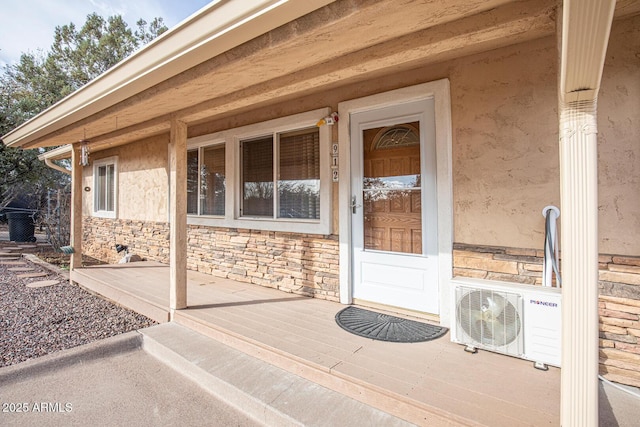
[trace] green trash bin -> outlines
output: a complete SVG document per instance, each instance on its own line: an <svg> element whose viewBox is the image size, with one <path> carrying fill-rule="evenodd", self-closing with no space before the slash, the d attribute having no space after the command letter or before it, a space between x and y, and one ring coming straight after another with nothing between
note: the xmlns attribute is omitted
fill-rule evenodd
<svg viewBox="0 0 640 427"><path fill-rule="evenodd" d="M35 234L35 226L33 218L33 213L25 212L7 212L6 215L8 221L9 235L11 241L18 242L36 242Z"/></svg>

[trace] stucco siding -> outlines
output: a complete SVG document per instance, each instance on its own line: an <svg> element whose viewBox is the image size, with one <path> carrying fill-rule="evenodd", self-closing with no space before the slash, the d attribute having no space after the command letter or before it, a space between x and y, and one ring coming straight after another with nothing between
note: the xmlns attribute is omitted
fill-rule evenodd
<svg viewBox="0 0 640 427"><path fill-rule="evenodd" d="M454 241L470 244L485 244L521 248L542 248L544 239L542 208L549 204L559 204L558 132L555 47L553 40L547 39L495 51L456 61L451 73L452 90L454 225Z"/></svg>
<svg viewBox="0 0 640 427"><path fill-rule="evenodd" d="M542 249L544 222L540 211L548 204L559 205L559 165L556 75L557 69L555 39L548 38L454 61L450 74L452 93L454 200L454 230L456 243ZM636 124L640 122L640 68L637 53L640 49L640 16L614 22L598 101L599 161L599 253L640 255L640 239L633 238L640 230L640 194L637 190L640 180L640 128ZM561 214L559 225L561 231L563 218Z"/></svg>
<svg viewBox="0 0 640 427"><path fill-rule="evenodd" d="M549 37L438 64L426 65L397 74L391 73L371 79L321 91L312 89L307 96L223 118L189 128L189 136L195 136L328 106L335 110L339 102L445 77L451 82L453 142L453 188L454 242L466 244L541 249L544 242L542 208L549 204L559 204L559 166L557 100L557 55L555 38ZM640 240L628 237L640 229L640 194L636 191L640 178L640 128L633 124L640 122L640 67L636 54L640 49L640 16L614 22L599 102L599 148L600 252L627 255L640 255ZM119 159L118 219L167 221L167 154L165 136L156 138L97 153L96 158L117 154ZM91 199L85 192L85 214L91 212ZM337 202L334 207L334 231L338 228ZM91 186L90 171L87 167L84 186ZM338 142L337 128L333 138Z"/></svg>
<svg viewBox="0 0 640 427"><path fill-rule="evenodd" d="M599 220L600 252L630 255L640 255L640 240L638 236L640 229L640 185L640 56L640 15L630 19L614 22L603 74L602 86L598 99L598 116Z"/></svg>
<svg viewBox="0 0 640 427"><path fill-rule="evenodd" d="M167 221L168 215L168 147L168 136L158 136L135 143L103 151L90 155L91 162L101 159L111 157L117 157L118 180L116 218L126 220ZM83 216L92 215L93 209L94 182L93 177L93 168L90 164L83 170L83 188L90 190L84 192L83 203Z"/></svg>
<svg viewBox="0 0 640 427"><path fill-rule="evenodd" d="M167 146L168 140L163 137L158 137L133 146L127 152L122 154L119 164L120 172L120 188L119 197L120 205L119 218L133 220L167 221L168 182L167 161L168 151Z"/></svg>
<svg viewBox="0 0 640 427"><path fill-rule="evenodd" d="M339 102L448 77L451 85L453 142L454 237L457 242L503 246L542 248L544 220L540 211L549 203L559 204L559 181L556 55L554 38L547 38L456 60L418 67L413 70L382 75L328 90L312 91L302 98L195 126L190 132L195 136L328 106L336 112ZM337 202L334 206L334 230L337 230L337 208ZM333 139L341 143L335 126Z"/></svg>

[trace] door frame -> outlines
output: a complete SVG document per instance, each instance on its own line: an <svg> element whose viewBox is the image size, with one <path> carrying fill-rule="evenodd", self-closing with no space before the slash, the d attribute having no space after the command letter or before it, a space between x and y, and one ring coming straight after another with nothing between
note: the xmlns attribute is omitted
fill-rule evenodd
<svg viewBox="0 0 640 427"><path fill-rule="evenodd" d="M438 209L438 277L440 317L440 323L445 326L449 326L451 318L450 295L450 283L452 276L453 218L452 199L452 140L450 87L448 78L338 103L338 112L341 119L338 123L339 147L339 204L340 302L344 304L351 304L353 300L353 277L351 203L351 151L350 118L351 114L434 97L435 113L436 162L437 166L436 180Z"/></svg>

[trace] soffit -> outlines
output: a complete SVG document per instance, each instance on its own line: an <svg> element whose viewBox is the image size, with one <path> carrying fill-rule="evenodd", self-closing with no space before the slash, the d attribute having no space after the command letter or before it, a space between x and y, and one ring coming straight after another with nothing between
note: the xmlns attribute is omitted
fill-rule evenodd
<svg viewBox="0 0 640 427"><path fill-rule="evenodd" d="M617 0L615 7L614 18L619 19L627 16L636 15L640 13L640 1L636 0Z"/></svg>
<svg viewBox="0 0 640 427"><path fill-rule="evenodd" d="M213 57L319 8L335 0L254 0L250 2L242 0L213 0L205 7L81 88L2 137L7 145L21 147L42 139L66 126L71 126L124 100Z"/></svg>
<svg viewBox="0 0 640 427"><path fill-rule="evenodd" d="M175 116L191 125L255 105L273 103L310 90L366 78L389 69L400 70L426 63L441 61L550 35L555 33L555 0L508 1L462 0L435 2L386 0L382 1L339 1L229 51L92 116L32 142L30 146L48 146L64 144L86 138L90 139L94 150L122 144L168 131L170 118ZM632 4L622 3L623 9L627 14L633 13Z"/></svg>
<svg viewBox="0 0 640 427"><path fill-rule="evenodd" d="M398 56L408 48L413 49L412 59L440 54L445 50L449 38L457 38L456 48L465 43L471 44L487 42L467 37L468 33L481 33L491 28L490 38L496 40L517 32L524 34L532 30L527 37L540 37L537 27L544 26L546 33L552 34L554 23L548 12L555 6L555 0L516 2L505 0L452 0L448 2L404 1L391 0L379 1L338 1L229 51L73 125L33 141L29 146L58 145L85 139L90 139L94 149L126 143L144 137L168 131L171 115L192 124L253 104L278 101L280 97L358 75L365 76L372 65L390 63L390 55ZM531 13L539 23L529 26L516 20L531 20ZM429 48L429 40L438 44L436 51ZM370 56L366 58L360 58L365 50ZM421 33L431 29L432 34Z"/></svg>

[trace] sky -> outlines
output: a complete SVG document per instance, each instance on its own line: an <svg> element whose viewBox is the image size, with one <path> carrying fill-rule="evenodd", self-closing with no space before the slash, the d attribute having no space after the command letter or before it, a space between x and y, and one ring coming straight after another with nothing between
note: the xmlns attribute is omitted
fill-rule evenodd
<svg viewBox="0 0 640 427"><path fill-rule="evenodd" d="M48 51L53 42L55 27L66 25L72 22L79 28L85 23L87 15L94 12L105 18L120 14L133 30L137 29L135 22L141 18L149 22L156 17L162 17L166 26L170 29L212 1L210 0L2 0L0 11L0 67L17 62L21 54L27 52Z"/></svg>

